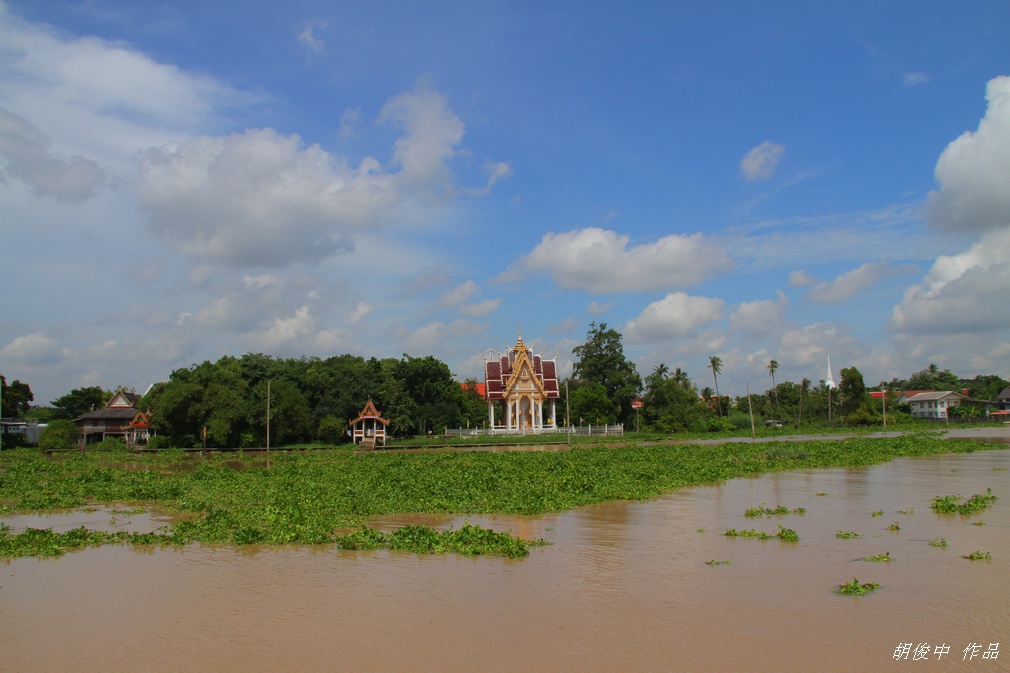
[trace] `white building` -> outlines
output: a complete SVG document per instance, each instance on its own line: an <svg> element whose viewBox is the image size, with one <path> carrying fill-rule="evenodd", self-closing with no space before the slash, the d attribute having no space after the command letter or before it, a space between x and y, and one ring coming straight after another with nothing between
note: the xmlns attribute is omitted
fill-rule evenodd
<svg viewBox="0 0 1010 673"><path fill-rule="evenodd" d="M959 406L961 402L967 399L964 395L951 391L932 391L919 393L910 397L907 401L911 409L912 417L935 418L948 418L948 409L955 406Z"/></svg>

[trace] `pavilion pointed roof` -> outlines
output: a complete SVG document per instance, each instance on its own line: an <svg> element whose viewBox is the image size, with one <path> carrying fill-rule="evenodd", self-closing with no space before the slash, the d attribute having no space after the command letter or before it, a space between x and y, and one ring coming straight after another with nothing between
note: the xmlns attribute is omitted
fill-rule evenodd
<svg viewBox="0 0 1010 673"><path fill-rule="evenodd" d="M365 420L376 420L386 425L388 425L390 421L381 417L371 398L369 397L368 401L356 419L349 421L350 426Z"/></svg>

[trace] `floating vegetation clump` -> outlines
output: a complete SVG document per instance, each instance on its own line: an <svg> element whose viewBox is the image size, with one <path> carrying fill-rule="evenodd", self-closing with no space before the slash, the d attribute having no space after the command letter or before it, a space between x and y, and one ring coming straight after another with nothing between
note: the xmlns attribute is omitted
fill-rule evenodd
<svg viewBox="0 0 1010 673"><path fill-rule="evenodd" d="M717 560L713 559L705 562L706 564L711 566L720 565L726 565L732 563L732 559L724 560Z"/></svg>
<svg viewBox="0 0 1010 673"><path fill-rule="evenodd" d="M879 584L874 582L860 583L858 579L854 578L851 582L839 585L834 592L843 595L861 596L880 588Z"/></svg>
<svg viewBox="0 0 1010 673"><path fill-rule="evenodd" d="M880 554L871 556L867 556L862 558L863 561L872 562L889 562L893 560L890 556L888 551L883 554Z"/></svg>
<svg viewBox="0 0 1010 673"><path fill-rule="evenodd" d="M835 537L841 539L849 539L861 537L861 534L853 531L837 531Z"/></svg>
<svg viewBox="0 0 1010 673"><path fill-rule="evenodd" d="M370 550L383 548L423 554L456 553L473 556L488 555L515 558L527 556L530 548L547 544L544 540L528 541L515 537L506 532L497 533L476 525L466 525L456 530L437 531L425 526L407 525L389 534L367 526L346 535L337 535L326 541L346 550ZM90 530L82 526L63 533L55 533L50 529L29 528L18 534L13 534L8 527L0 523L0 558L34 557L58 557L69 551L108 544L124 543L134 545L170 545L182 543L178 536L170 533L147 533L109 532ZM234 543L241 544L260 538L255 532L241 529L236 532Z"/></svg>
<svg viewBox="0 0 1010 673"><path fill-rule="evenodd" d="M26 528L22 533L12 533L9 527L0 522L0 558L17 558L21 557L54 558L64 555L68 551L111 544L119 544L123 543L139 545L172 544L171 536L159 533L113 532L90 530L82 526L57 534L51 529Z"/></svg>
<svg viewBox="0 0 1010 673"><path fill-rule="evenodd" d="M970 515L988 508L998 497L992 494L991 489L988 487L985 494L976 494L972 496L966 501L962 503L960 495L937 496L933 498L931 508L938 513L955 513L963 515Z"/></svg>
<svg viewBox="0 0 1010 673"><path fill-rule="evenodd" d="M991 560L991 553L987 552L977 551L977 550L963 556L963 558L970 560Z"/></svg>
<svg viewBox="0 0 1010 673"><path fill-rule="evenodd" d="M876 517L881 516L884 514L884 510L877 510L871 513L871 517Z"/></svg>
<svg viewBox="0 0 1010 673"><path fill-rule="evenodd" d="M763 540L778 539L789 542L799 542L799 535L793 530L779 525L779 530L775 533L769 533L752 529L746 530L728 529L723 535L733 537L749 537Z"/></svg>
<svg viewBox="0 0 1010 673"><path fill-rule="evenodd" d="M800 507L791 510L781 504L775 508L766 508L763 502L761 506L749 508L745 511L744 516L749 517L772 516L781 516L791 514L805 514L805 508Z"/></svg>
<svg viewBox="0 0 1010 673"><path fill-rule="evenodd" d="M940 548L947 548L947 542L944 537L940 537L932 540L928 543L932 546Z"/></svg>
<svg viewBox="0 0 1010 673"><path fill-rule="evenodd" d="M894 532L900 531L900 527L899 522L895 521L895 522L888 526L887 530Z"/></svg>

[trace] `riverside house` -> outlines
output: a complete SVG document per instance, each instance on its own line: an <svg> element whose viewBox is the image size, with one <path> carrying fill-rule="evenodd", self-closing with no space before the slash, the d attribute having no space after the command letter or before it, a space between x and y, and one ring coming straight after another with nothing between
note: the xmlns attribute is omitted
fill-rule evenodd
<svg viewBox="0 0 1010 673"><path fill-rule="evenodd" d="M140 398L134 391L119 390L104 408L89 412L74 420L80 431L80 443L82 448L88 444L96 443L112 437L121 437L128 447L146 445L151 435L150 426L150 414L137 408Z"/></svg>

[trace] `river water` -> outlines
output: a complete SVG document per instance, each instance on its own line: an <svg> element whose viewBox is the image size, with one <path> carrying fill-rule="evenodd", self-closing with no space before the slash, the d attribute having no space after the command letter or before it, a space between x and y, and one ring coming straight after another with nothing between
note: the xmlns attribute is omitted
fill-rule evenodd
<svg viewBox="0 0 1010 673"><path fill-rule="evenodd" d="M342 551L332 548L187 547L182 549L106 547L75 552L55 560L17 559L0 566L0 672L368 672L581 672L712 671L852 673L858 671L1010 671L1010 450L898 460L869 468L795 471L681 490L648 502L617 502L534 518L469 517L469 522L552 542L521 560ZM60 517L8 517L11 527L157 527L157 515L99 510ZM938 515L929 508L933 496L984 493L988 487L1001 499L975 516ZM776 532L780 524L799 533L799 543L724 536L728 528ZM463 518L398 517L376 522L383 527L414 523L459 527ZM864 597L839 596L832 589L855 578L882 586ZM761 506L806 510L784 516L745 517L746 509ZM885 564L860 560L886 551L893 560ZM991 552L991 560L965 560L975 550ZM895 659L895 650L910 643L908 658ZM838 530L859 533L855 539L838 539ZM946 548L929 543L944 537Z"/></svg>

